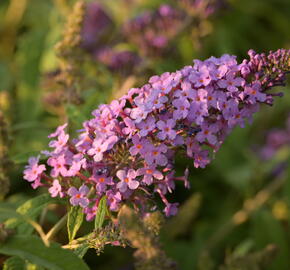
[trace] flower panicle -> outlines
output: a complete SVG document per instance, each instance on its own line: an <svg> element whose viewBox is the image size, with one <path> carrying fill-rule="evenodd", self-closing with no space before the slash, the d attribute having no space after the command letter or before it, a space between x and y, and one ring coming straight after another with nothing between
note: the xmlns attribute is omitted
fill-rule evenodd
<svg viewBox="0 0 290 270"><path fill-rule="evenodd" d="M244 127L247 121L252 121L253 114L259 110L260 104L272 104L275 94L269 93L269 87L285 83L286 74L289 70L289 50L279 50L266 55L249 51L250 59L239 64L234 56L225 54L219 58L211 57L203 61L194 60L194 65L185 67L175 72L151 77L148 83L139 88L131 88L126 95L108 104L102 104L92 112L93 118L84 122L77 138L70 138L66 131L67 124L58 127L56 131L48 136L52 139L48 146L53 150L43 152L47 157L47 164L39 164L39 158L31 158L24 172L24 178L31 183L33 187L48 186L51 196L69 197L71 205L79 205L83 208L88 220L93 220L100 200L105 195L108 207L111 211L118 211L124 203L129 203L145 215L157 207L153 195L159 196L164 205L164 213L168 216L177 214L178 204L167 201L168 194L173 192L177 183L181 181L187 189L190 185L188 179L189 169L185 169L184 176L177 176L174 167L175 152L182 153L192 160L195 168L206 168L226 138L236 126Z"/></svg>

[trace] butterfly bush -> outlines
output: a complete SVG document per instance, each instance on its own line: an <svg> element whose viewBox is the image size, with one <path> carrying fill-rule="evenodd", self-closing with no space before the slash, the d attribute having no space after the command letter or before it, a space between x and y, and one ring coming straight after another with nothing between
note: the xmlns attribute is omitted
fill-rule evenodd
<svg viewBox="0 0 290 270"><path fill-rule="evenodd" d="M165 205L164 211L167 216L176 214L178 205L168 201L167 195L173 191L177 182L183 182L186 188L189 188L188 176L189 172L187 168L183 176L177 176L174 167L175 153L183 153L192 160L194 168L206 168L232 129L237 126L244 127L247 121L252 121L253 114L259 110L260 104L272 105L274 96L282 94L269 92L272 87L285 84L286 75L289 71L289 60L290 50L283 49L267 54L256 54L253 50L249 50L249 59L238 63L235 56L225 54L219 58L211 57L205 61L193 60L194 64L172 73L167 72L159 76L151 76L148 83L139 88L131 88L126 95L108 104L102 104L92 112L92 119L85 121L77 138L70 138L66 131L67 124L58 127L56 131L49 135L51 151L42 152L47 158L46 164L39 164L39 157L30 158L24 172L24 179L32 183L33 188L48 186L51 196L67 197L72 205L78 205L83 208L88 220L93 219L100 199L106 195L108 207L112 211L117 211L123 203L130 203L145 212L152 210L157 206L152 196L157 193Z"/></svg>
<svg viewBox="0 0 290 270"><path fill-rule="evenodd" d="M113 21L100 4L96 2L89 2L91 3L86 3L85 8L85 14L81 34L81 47L90 52L94 51L101 48L106 40L110 36L114 26Z"/></svg>
<svg viewBox="0 0 290 270"><path fill-rule="evenodd" d="M160 5L158 9L151 12L145 12L127 22L123 27L123 32L126 37L133 43L137 45L139 50L146 55L160 55L168 45L170 41L177 33L184 22L184 18L186 17L184 12L167 4L162 4L164 5Z"/></svg>
<svg viewBox="0 0 290 270"><path fill-rule="evenodd" d="M213 14L218 10L227 7L228 3L224 0L176 0L176 2L179 2L185 9L188 13L197 14L202 17L206 18Z"/></svg>
<svg viewBox="0 0 290 270"><path fill-rule="evenodd" d="M109 14L101 4L97 2L90 2L85 4L85 13L82 27L81 32L81 42L80 46L83 50L91 55L92 59L103 64L111 70L114 71L125 71L129 72L135 66L140 63L140 59L135 53L128 50L122 50L112 47L112 40L113 38L113 43L118 44L113 35L116 34L116 26L113 21Z"/></svg>

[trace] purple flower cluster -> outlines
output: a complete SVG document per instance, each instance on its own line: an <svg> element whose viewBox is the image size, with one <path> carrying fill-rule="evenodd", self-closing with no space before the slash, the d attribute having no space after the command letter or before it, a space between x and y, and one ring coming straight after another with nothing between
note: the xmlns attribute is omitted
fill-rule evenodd
<svg viewBox="0 0 290 270"><path fill-rule="evenodd" d="M285 128L281 128L279 129L277 128L269 131L266 137L265 145L260 149L259 153L262 159L264 160L268 160L272 158L280 150L290 146L290 116L289 114L286 124Z"/></svg>
<svg viewBox="0 0 290 270"><path fill-rule="evenodd" d="M86 11L81 35L82 37L82 48L91 54L92 58L101 63L113 71L120 71L128 73L141 62L141 58L133 51L116 49L120 43L125 38L131 43L136 45L143 56L160 56L169 51L169 45L180 32L190 23L192 18L196 18L203 19L215 11L221 0L214 1L204 0L185 0L177 3L177 7L164 4L159 6L156 10L144 12L135 18L129 20L122 25L120 30L116 28L112 19L101 4L96 2L91 2L86 5ZM180 3L183 9L178 6Z"/></svg>
<svg viewBox="0 0 290 270"><path fill-rule="evenodd" d="M192 14L197 15L201 17L207 18L219 9L223 8L227 5L225 0L177 0L186 10L188 12Z"/></svg>
<svg viewBox="0 0 290 270"><path fill-rule="evenodd" d="M82 38L82 42L81 47L86 51L92 55L92 58L108 67L111 71L120 71L124 72L124 70L130 69L138 64L140 60L138 56L134 53L130 51L126 50L115 50L112 46L112 40L114 32L114 25L113 21L109 15L100 3L96 2L91 2L86 4L86 10L83 24L83 28L81 34Z"/></svg>
<svg viewBox="0 0 290 270"><path fill-rule="evenodd" d="M110 36L113 29L113 21L100 4L96 2L91 2L86 5L86 10L84 19L83 23L82 40L82 47L87 50L91 52L103 46L104 41Z"/></svg>
<svg viewBox="0 0 290 270"><path fill-rule="evenodd" d="M101 49L97 50L94 51L93 57L109 68L110 70L115 71L120 71L124 72L124 68L126 72L129 68L129 70L133 67L135 67L139 62L140 64L140 59L136 54L132 52L127 50L123 50L119 51L114 49L115 48L107 47L102 47Z"/></svg>
<svg viewBox="0 0 290 270"><path fill-rule="evenodd" d="M168 5L162 4L156 11L150 12L146 12L131 20L126 23L123 30L124 34L130 41L136 45L141 52L146 55L160 55L168 45L171 39L176 35L184 20L185 14L181 11Z"/></svg>
<svg viewBox="0 0 290 270"><path fill-rule="evenodd" d="M253 113L257 112L261 103L272 104L274 94L268 93L269 87L284 83L286 72L290 71L289 62L290 50L280 50L266 55L260 55L250 51L250 59L238 64L235 56L225 55L219 58L211 57L204 61L194 60L194 66L187 66L178 71L151 77L147 84L139 88L131 88L126 95L108 104L103 104L92 112L93 118L84 122L78 138L70 139L65 131L66 125L61 126L48 137L53 138L49 145L53 150L43 152L48 158L46 167L38 164L38 159L31 158L24 172L24 178L28 181L33 182L34 188L41 185L47 185L52 196L68 196L72 205L79 205L83 207L88 219L93 218L101 197L106 195L109 209L116 212L122 203L129 202L144 211L149 211L155 207L151 194L157 193L165 205L164 211L168 217L177 213L177 204L168 202L166 196L174 190L177 181L184 182L185 187L189 187L187 169L184 176L175 176L174 159L176 151L182 152L192 159L194 167L203 168L210 163L212 156L219 148L227 136L235 126L244 127L247 120L251 120Z"/></svg>

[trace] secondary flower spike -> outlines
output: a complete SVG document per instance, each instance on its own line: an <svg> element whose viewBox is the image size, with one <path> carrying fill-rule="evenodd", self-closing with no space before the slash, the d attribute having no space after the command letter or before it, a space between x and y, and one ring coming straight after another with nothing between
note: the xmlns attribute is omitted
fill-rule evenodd
<svg viewBox="0 0 290 270"><path fill-rule="evenodd" d="M270 93L271 87L285 85L286 75L290 70L290 50L281 49L267 54L257 54L250 49L249 53L250 59L237 63L236 57L225 54L219 58L211 57L204 61L194 60L194 65L185 67L175 72L151 77L147 84L139 88L131 88L126 95L108 104L102 104L92 112L93 118L84 122L78 138L70 139L65 130L66 124L49 136L54 138L49 145L53 150L43 152L48 158L46 165L39 165L38 158L31 158L24 172L24 179L32 183L34 188L43 185L48 186L52 196L67 196L71 203L83 207L89 221L93 219L100 199L106 195L109 209L116 212L123 203L129 202L139 207L140 211L146 212L154 209L155 205L151 195L157 194L165 205L164 211L167 216L177 213L177 203L170 203L166 197L168 192L173 192L177 181L183 181L186 188L190 186L187 179L188 170L185 171L185 176L175 176L174 159L176 152L182 152L193 160L194 167L203 168L211 161L213 153L219 149L226 137L236 125L244 127L247 120L251 121L252 115L259 110L260 103L272 105L274 96L281 95L276 93Z"/></svg>

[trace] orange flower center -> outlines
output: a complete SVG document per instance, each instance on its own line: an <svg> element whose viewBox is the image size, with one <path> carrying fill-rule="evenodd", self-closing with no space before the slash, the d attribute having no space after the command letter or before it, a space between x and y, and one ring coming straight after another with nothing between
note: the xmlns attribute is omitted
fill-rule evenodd
<svg viewBox="0 0 290 270"><path fill-rule="evenodd" d="M105 178L101 177L100 179L99 177L99 182L102 183L105 181Z"/></svg>

